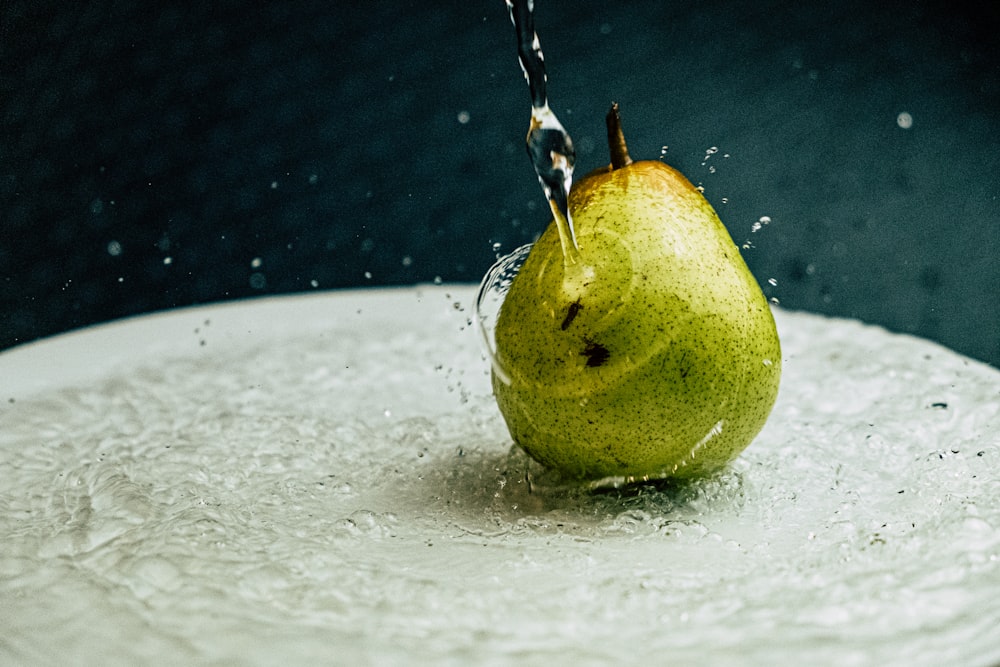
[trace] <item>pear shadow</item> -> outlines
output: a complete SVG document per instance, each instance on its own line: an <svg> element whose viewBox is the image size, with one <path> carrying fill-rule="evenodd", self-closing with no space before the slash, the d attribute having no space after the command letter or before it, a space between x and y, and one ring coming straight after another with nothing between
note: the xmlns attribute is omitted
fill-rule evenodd
<svg viewBox="0 0 1000 667"><path fill-rule="evenodd" d="M574 532L584 536L593 536L616 531L635 532L643 525L648 529L662 529L676 523L691 524L713 513L731 513L742 508L749 494L745 472L732 465L698 479L602 480L598 482L564 478L531 459L520 447L507 440L462 445L450 453L442 450L423 468L423 472L405 494L411 502L434 511L437 520L472 535L496 535L529 531L536 533L559 533Z"/></svg>

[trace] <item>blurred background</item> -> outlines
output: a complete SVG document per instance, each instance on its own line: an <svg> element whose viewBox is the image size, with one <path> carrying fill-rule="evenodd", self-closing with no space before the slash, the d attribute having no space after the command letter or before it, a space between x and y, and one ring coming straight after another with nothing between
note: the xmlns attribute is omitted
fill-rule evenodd
<svg viewBox="0 0 1000 667"><path fill-rule="evenodd" d="M478 280L497 256L537 237L549 219L523 146L530 108L507 13L502 0L442 4L407 1L244 3L5 0L0 6L0 349L109 319L192 304L315 290ZM767 294L785 307L859 319L933 340L1000 367L1000 23L996 6L921 1L703 2L536 0L536 20L550 76L550 102L578 145L577 174L607 163L603 116L612 99L620 103L633 157L666 160L705 189Z"/></svg>

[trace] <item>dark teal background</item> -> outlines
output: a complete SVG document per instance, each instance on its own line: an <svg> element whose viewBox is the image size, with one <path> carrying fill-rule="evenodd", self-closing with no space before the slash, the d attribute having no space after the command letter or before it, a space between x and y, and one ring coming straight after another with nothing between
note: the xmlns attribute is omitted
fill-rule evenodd
<svg viewBox="0 0 1000 667"><path fill-rule="evenodd" d="M523 148L529 97L516 60L514 38L503 2L429 3L377 0L359 3L129 3L116 0L70 3L0 1L0 348L108 319L190 304L300 291L441 281L477 282L496 256L533 239L548 221L545 207ZM537 24L548 65L552 106L575 139L580 173L607 162L602 115L612 100L620 101L633 157L664 158L703 186L738 244L753 241L744 255L767 293L786 307L857 318L931 339L1000 366L1000 81L997 10L940 2L611 2L591 0L537 0ZM907 130L896 121L903 111L913 118ZM772 222L752 233L762 215Z"/></svg>

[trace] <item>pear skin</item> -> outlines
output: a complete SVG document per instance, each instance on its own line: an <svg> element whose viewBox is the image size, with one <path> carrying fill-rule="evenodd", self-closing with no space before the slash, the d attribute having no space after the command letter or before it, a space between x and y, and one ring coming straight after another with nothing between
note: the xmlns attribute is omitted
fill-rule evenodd
<svg viewBox="0 0 1000 667"><path fill-rule="evenodd" d="M769 304L717 214L699 191L679 172L660 161L627 162L624 166L593 171L575 184L568 199L580 250L576 263L565 260L555 223L551 223L532 249L503 302L495 328L497 360L510 378L509 385L494 373L493 390L513 440L538 461L570 478L643 477L689 477L708 474L736 458L761 430L777 397L781 370L780 346Z"/></svg>

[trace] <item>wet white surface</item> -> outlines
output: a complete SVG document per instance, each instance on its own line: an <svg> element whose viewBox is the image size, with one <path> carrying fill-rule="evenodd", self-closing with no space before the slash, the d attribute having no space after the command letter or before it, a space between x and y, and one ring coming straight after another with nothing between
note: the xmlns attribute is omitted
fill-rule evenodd
<svg viewBox="0 0 1000 667"><path fill-rule="evenodd" d="M488 386L487 366L470 322L476 290L470 285L335 293L238 303L140 318L48 340L0 355L0 664L131 664L137 661L260 664L435 662L443 663L605 664L645 660L686 664L990 665L1000 656L1000 372L931 343L851 322L777 311L786 364L781 393L770 421L753 445L725 473L684 487L652 486L595 493L556 485L512 447Z"/></svg>

